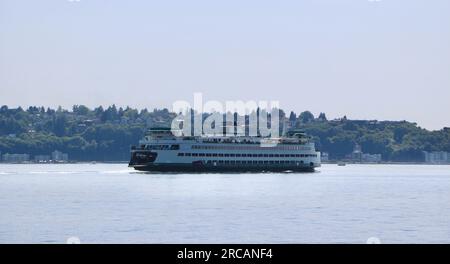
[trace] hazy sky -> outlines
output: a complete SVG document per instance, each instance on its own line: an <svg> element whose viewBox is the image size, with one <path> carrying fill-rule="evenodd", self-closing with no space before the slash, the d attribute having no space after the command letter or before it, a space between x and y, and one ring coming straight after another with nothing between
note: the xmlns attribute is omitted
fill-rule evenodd
<svg viewBox="0 0 450 264"><path fill-rule="evenodd" d="M19 106L37 105L69 107L74 104L131 106L141 108L170 107L175 100L193 100L193 92L202 92L205 100L279 100L281 108L298 112L308 109L317 114L325 111L330 119L346 115L351 119L408 120L430 129L439 129L450 124L450 0L293 0L289 1L237 0L161 0L157 1L93 0L70 1L66 0L0 0L0 105Z"/></svg>

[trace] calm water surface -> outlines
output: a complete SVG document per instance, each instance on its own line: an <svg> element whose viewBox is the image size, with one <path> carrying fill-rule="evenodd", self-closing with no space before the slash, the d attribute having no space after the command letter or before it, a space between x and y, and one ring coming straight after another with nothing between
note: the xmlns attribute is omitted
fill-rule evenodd
<svg viewBox="0 0 450 264"><path fill-rule="evenodd" d="M350 165L343 167L324 165L317 173L263 174L149 174L134 172L122 164L13 165L0 164L0 243L65 243L68 237L78 237L82 243L365 243L369 237L377 237L384 243L450 243L450 166L394 165Z"/></svg>

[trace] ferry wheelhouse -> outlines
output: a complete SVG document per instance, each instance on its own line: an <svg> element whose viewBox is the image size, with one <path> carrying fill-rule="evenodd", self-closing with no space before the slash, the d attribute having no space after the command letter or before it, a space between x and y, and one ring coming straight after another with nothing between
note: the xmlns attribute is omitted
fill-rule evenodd
<svg viewBox="0 0 450 264"><path fill-rule="evenodd" d="M128 166L141 171L170 172L272 172L295 171L311 171L320 166L320 152L316 152L314 143L301 131L288 131L285 136L279 138L206 136L197 137L189 136L174 136L169 128L154 128L140 141L138 146L131 147L131 159Z"/></svg>

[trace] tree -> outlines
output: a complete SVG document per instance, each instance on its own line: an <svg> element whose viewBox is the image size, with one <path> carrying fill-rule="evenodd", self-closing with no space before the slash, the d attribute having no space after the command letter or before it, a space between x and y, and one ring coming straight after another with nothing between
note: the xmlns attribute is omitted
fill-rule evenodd
<svg viewBox="0 0 450 264"><path fill-rule="evenodd" d="M300 121L305 124L306 123L312 122L314 119L314 115L309 111L306 111L302 112L299 116Z"/></svg>
<svg viewBox="0 0 450 264"><path fill-rule="evenodd" d="M290 112L289 121L291 122L295 122L297 118L296 114L292 111Z"/></svg>
<svg viewBox="0 0 450 264"><path fill-rule="evenodd" d="M66 126L67 120L66 116L63 114L58 114L54 119L53 128L53 132L54 132L56 136L60 137L65 135Z"/></svg>
<svg viewBox="0 0 450 264"><path fill-rule="evenodd" d="M90 110L89 108L83 105L74 105L73 107L73 111L75 114L85 116L89 114Z"/></svg>
<svg viewBox="0 0 450 264"><path fill-rule="evenodd" d="M95 116L98 118L101 118L104 112L104 110L102 106L100 106L94 109Z"/></svg>
<svg viewBox="0 0 450 264"><path fill-rule="evenodd" d="M321 112L319 115L318 120L321 121L327 121L327 118L325 113Z"/></svg>

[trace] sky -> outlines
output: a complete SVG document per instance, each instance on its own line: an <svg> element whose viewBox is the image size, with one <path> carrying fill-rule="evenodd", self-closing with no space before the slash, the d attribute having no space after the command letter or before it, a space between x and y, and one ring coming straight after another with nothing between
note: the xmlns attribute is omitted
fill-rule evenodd
<svg viewBox="0 0 450 264"><path fill-rule="evenodd" d="M450 127L450 1L446 0L206 0L126 1L122 0L0 0L0 105L27 107L31 105L69 108L73 105L106 106L112 104L142 108L170 108L177 99L193 102L194 93L201 92L204 100L256 100L278 100L282 110L300 112L308 109L316 115L324 111L329 119L345 116L351 119L407 120L431 130Z"/></svg>

